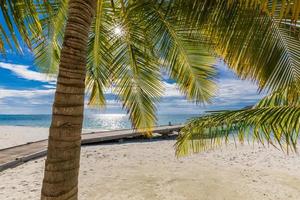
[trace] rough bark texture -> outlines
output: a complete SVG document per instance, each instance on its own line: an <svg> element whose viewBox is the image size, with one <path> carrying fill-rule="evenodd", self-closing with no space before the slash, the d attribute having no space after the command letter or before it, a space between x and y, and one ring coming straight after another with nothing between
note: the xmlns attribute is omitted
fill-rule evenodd
<svg viewBox="0 0 300 200"><path fill-rule="evenodd" d="M78 179L80 155L81 134L83 119L85 85L86 67L87 47L88 35L95 10L96 0L69 0L69 10L63 45L61 53L55 98L52 113L52 121L50 129L48 147L48 152L45 166L45 170L41 196L41 200L74 200L78 199Z"/></svg>

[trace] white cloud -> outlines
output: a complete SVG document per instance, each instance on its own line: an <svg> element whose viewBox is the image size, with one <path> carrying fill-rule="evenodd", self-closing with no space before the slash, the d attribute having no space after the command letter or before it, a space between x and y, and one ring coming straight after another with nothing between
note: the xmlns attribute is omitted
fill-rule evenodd
<svg viewBox="0 0 300 200"><path fill-rule="evenodd" d="M242 80L236 79L220 79L217 84L218 86L218 90L215 99L222 99L226 100L233 99L257 99L261 98L264 94L260 94L259 95L257 86L253 83L249 81ZM166 97L180 97L184 96L179 92L177 85L174 83L173 84L169 83L165 83L165 92L163 96Z"/></svg>
<svg viewBox="0 0 300 200"><path fill-rule="evenodd" d="M165 90L163 96L166 97L170 97L172 96L175 97L173 96L178 97L183 96L180 92L176 84L174 82L173 84L165 82L164 84L165 86Z"/></svg>
<svg viewBox="0 0 300 200"><path fill-rule="evenodd" d="M0 87L0 99L1 99L9 97L17 97L30 98L42 96L47 95L53 94L54 92L54 90L24 90L6 89L1 89Z"/></svg>
<svg viewBox="0 0 300 200"><path fill-rule="evenodd" d="M259 99L265 94L259 94L258 91L258 87L253 83L249 81L236 79L221 79L218 84L219 88L216 98L225 99Z"/></svg>
<svg viewBox="0 0 300 200"><path fill-rule="evenodd" d="M54 85L43 85L44 88L51 89L55 89L57 87Z"/></svg>
<svg viewBox="0 0 300 200"><path fill-rule="evenodd" d="M165 83L166 87L165 94L160 102L158 111L164 113L176 113L181 114L185 113L189 114L196 113L201 113L206 110L232 109L236 109L255 104L255 103L265 95L264 93L260 94L259 95L257 86L253 83L249 81L241 80L234 78L227 78L218 80L218 90L216 96L212 100L212 104L206 105L195 105L195 103L186 100L182 94L178 90L176 84Z"/></svg>
<svg viewBox="0 0 300 200"><path fill-rule="evenodd" d="M0 88L0 104L4 105L5 106L12 106L14 105L25 106L38 104L45 105L45 106L50 104L53 98L54 93L54 89L44 90L26 90L6 89Z"/></svg>
<svg viewBox="0 0 300 200"><path fill-rule="evenodd" d="M54 90L53 89L45 90L26 90L6 89L0 88L0 108L1 106L0 114L50 114L51 112L53 98L54 94Z"/></svg>
<svg viewBox="0 0 300 200"><path fill-rule="evenodd" d="M22 78L30 80L38 81L43 82L55 83L56 79L53 75L49 75L31 70L30 71L29 66L25 65L14 64L8 63L0 62L0 68L6 69L11 71L19 77Z"/></svg>

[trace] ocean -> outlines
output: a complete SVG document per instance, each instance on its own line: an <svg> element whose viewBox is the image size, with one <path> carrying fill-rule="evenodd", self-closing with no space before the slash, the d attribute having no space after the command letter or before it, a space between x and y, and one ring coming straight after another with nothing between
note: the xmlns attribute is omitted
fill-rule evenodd
<svg viewBox="0 0 300 200"><path fill-rule="evenodd" d="M96 129L113 130L118 129L131 128L131 124L129 120L127 115L123 114L88 114L90 115L85 115L84 120L84 124L83 129ZM0 115L0 125L17 126L45 127L49 127L51 122L51 115ZM157 125L166 125L170 123L173 124L178 124L185 123L188 119L200 116L195 114L162 114L158 116L158 120Z"/></svg>

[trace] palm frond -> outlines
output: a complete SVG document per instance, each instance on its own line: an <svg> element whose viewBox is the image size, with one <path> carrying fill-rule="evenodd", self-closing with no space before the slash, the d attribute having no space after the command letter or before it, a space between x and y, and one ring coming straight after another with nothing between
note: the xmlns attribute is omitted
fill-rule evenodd
<svg viewBox="0 0 300 200"><path fill-rule="evenodd" d="M203 46L208 45L216 55L222 59L228 64L229 68L233 69L241 78L251 80L258 83L261 90L266 90L275 91L289 87L299 87L300 75L300 52L298 46L300 45L299 30L299 26L296 26L289 21L280 18L279 3L272 16L266 12L262 12L260 6L255 4L252 6L245 6L244 1L232 1L229 7L228 2L215 0L213 1L202 1L200 2L193 0L182 1L178 0L178 14L190 28L192 34L198 35L204 42Z"/></svg>
<svg viewBox="0 0 300 200"><path fill-rule="evenodd" d="M1 12L4 18L4 21L7 27L11 37L18 50L20 50L20 47L19 42L16 35L14 25L13 27L13 22L10 16L11 15L11 11L9 8L9 4L8 6L9 1L1 1L0 4ZM4 52L4 42L7 42L8 45L11 46L11 42L9 40L5 31L4 30L3 26L1 26L1 35L2 35L5 37L1 37L1 41L2 45L1 51Z"/></svg>
<svg viewBox="0 0 300 200"><path fill-rule="evenodd" d="M154 49L163 67L167 69L171 78L176 81L181 92L190 100L192 100L198 103L202 103L209 102L211 97L215 94L216 86L214 82L214 78L216 74L216 70L214 66L215 61L214 57L207 48L205 48L197 37L191 37L189 28L183 24L182 25L181 19L177 18L174 13L168 14L170 11L170 4L162 5L157 5L148 1L148 4L143 4L143 6L137 8L146 19L146 22L148 27L149 37L152 38L152 42L154 45Z"/></svg>
<svg viewBox="0 0 300 200"><path fill-rule="evenodd" d="M4 29L1 25L0 23L0 52L3 54L7 53L5 51L5 43L7 43L7 44L11 49L13 48L8 35L7 35L5 30Z"/></svg>
<svg viewBox="0 0 300 200"><path fill-rule="evenodd" d="M299 90L296 89L298 88L293 88L289 87L282 90L276 91L265 97L258 102L254 107L255 108L265 107L282 106L287 106L291 105L293 106L300 105L300 95Z"/></svg>
<svg viewBox="0 0 300 200"><path fill-rule="evenodd" d="M163 89L160 72L160 68L157 61L153 55L151 44L146 34L146 27L139 19L135 12L131 12L132 10L121 5L119 9L116 4L115 11L115 15L119 17L117 22L121 25L124 31L123 35L121 37L117 37L113 47L113 52L114 58L112 75L114 92L118 95L123 104L124 107L129 113L130 118L134 127L140 129L145 129L150 132L152 127L156 124L156 108L155 104L159 99L162 94Z"/></svg>
<svg viewBox="0 0 300 200"><path fill-rule="evenodd" d="M35 64L44 72L49 73L53 73L57 72L57 67L59 63L61 49L63 41L64 31L66 23L68 8L68 4L69 0L65 0L59 1L55 0L55 1L44 2L40 7L39 11L41 16L40 21L43 29L42 36L37 38L32 38L33 44L33 51L35 55Z"/></svg>
<svg viewBox="0 0 300 200"><path fill-rule="evenodd" d="M233 37L227 41L222 41L233 47L225 47L229 49L220 48L220 49L231 69L233 69L238 75L244 79L250 79L258 82L261 90L265 89L273 91L281 90L287 87L299 87L300 75L299 51L296 46L299 44L299 40L289 35L289 31L278 27L275 24L274 27L270 27L270 30L265 30L261 32L258 30L253 30L256 35L248 38L248 41L244 42L249 44L246 46L242 46L233 41L238 41L237 37ZM231 50L234 46L237 50ZM241 40L243 36L239 36ZM262 34L259 37L258 33Z"/></svg>
<svg viewBox="0 0 300 200"><path fill-rule="evenodd" d="M234 20L216 21L218 23L215 34L214 41L216 41L216 51L223 58L230 68L234 70L241 78L254 80L258 83L261 89L265 89L275 91L289 87L299 87L300 75L300 51L297 47L300 43L298 36L289 30L289 26L275 22L273 18L263 14L259 17L259 10L244 10L238 6L237 7L235 13L235 17L226 14L223 16L226 20L229 17Z"/></svg>
<svg viewBox="0 0 300 200"><path fill-rule="evenodd" d="M177 156L187 155L192 153L196 153L210 148L214 148L228 141L230 137L237 137L240 142L244 143L245 137L249 141L250 139L258 141L263 144L267 143L275 146L278 145L283 149L290 150L296 150L297 141L300 130L300 106L276 106L274 107L264 107L233 111L227 111L219 113L215 113L191 120L181 131L176 143L176 152Z"/></svg>
<svg viewBox="0 0 300 200"><path fill-rule="evenodd" d="M275 0L239 0L242 5L246 8L255 8L259 7L263 12L266 12L272 16L276 15L280 15L280 19L290 19L292 23L297 23L300 13L300 1L298 0L279 0L281 1ZM227 2L230 6L234 1L235 3L235 0L231 0Z"/></svg>
<svg viewBox="0 0 300 200"><path fill-rule="evenodd" d="M177 14L181 16L185 19L185 23L187 23L195 27L196 26L201 24L207 20L212 14L217 19L219 13L214 11L220 6L225 9L223 12L227 10L228 14L235 14L230 12L233 8L234 10L237 5L241 10L258 10L260 14L266 14L270 17L275 17L282 21L288 21L293 27L297 27L299 24L299 20L300 11L299 4L300 4L299 0L243 0L230 0L226 1L220 0L205 0L201 1L195 0L175 0L171 1L177 11Z"/></svg>
<svg viewBox="0 0 300 200"><path fill-rule="evenodd" d="M285 89L273 92L262 99L254 106L239 110L210 112L211 113L190 120L181 132L176 144L176 154L179 156L187 155L193 153L197 153L207 149L216 148L232 139L235 141L235 137L237 137L239 142L243 143L245 139L256 141L263 144L269 144L274 146L277 148L278 146L287 151L297 149L298 136L300 132L300 106L300 98L299 91L289 87Z"/></svg>
<svg viewBox="0 0 300 200"><path fill-rule="evenodd" d="M5 49L5 44L10 48L16 48L18 52L22 53L22 47L19 40L22 39L30 49L32 45L30 37L37 37L41 35L42 29L38 13L38 5L41 3L38 1L33 1L11 0L2 0L0 3L0 11L2 15L5 23L1 25L0 30L0 50L5 54L4 47Z"/></svg>
<svg viewBox="0 0 300 200"><path fill-rule="evenodd" d="M90 37L88 45L87 75L86 83L87 87L87 91L90 93L89 98L89 105L98 105L104 107L106 102L105 103L105 99L104 90L110 86L111 82L111 76L110 72L113 61L112 49L111 48L113 44L113 39L112 37L114 24L113 23L113 9L110 0L102 0L98 1L95 20L92 25Z"/></svg>

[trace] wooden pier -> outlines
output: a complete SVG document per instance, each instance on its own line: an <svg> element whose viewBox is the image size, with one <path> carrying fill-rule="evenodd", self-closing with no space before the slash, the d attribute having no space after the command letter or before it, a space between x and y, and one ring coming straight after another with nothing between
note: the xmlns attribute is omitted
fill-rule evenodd
<svg viewBox="0 0 300 200"><path fill-rule="evenodd" d="M48 140L43 140L39 141L16 146L0 150L0 172L6 169L14 167L34 159L45 156L47 154L47 150ZM124 130L105 131L82 134L82 145L86 145L90 144L103 142L107 141L111 141L120 140L128 138L132 138L143 135L143 132L136 131L132 129L122 129ZM153 133L164 135L172 134L174 132L179 132L183 125L174 125L172 126L159 126L153 128Z"/></svg>

